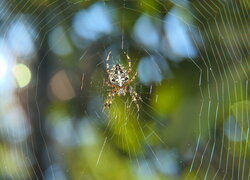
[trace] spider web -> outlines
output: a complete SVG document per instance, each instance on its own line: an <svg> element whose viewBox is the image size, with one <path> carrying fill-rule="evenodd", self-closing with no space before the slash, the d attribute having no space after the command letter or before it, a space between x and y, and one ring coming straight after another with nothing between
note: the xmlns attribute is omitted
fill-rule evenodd
<svg viewBox="0 0 250 180"><path fill-rule="evenodd" d="M1 1L0 8L1 29L0 34L0 93L3 98L1 103L0 146L0 178L7 179L134 179L247 179L249 175L249 84L249 5L248 1L164 1L160 0L144 1L68 1L29 0L27 1ZM132 75L137 71L140 75L132 85L143 100L140 104L139 113L129 94L124 97L116 96L110 108L102 111L108 93L111 89L104 83L108 76L105 70L105 60L110 49L112 52L110 65L119 63L128 68L124 52L128 53L132 61Z"/></svg>

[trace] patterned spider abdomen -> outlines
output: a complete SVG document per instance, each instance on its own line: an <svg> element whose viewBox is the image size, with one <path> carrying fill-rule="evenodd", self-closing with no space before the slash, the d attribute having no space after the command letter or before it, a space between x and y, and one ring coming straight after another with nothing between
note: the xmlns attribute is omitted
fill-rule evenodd
<svg viewBox="0 0 250 180"><path fill-rule="evenodd" d="M116 86L122 87L124 85L128 82L129 78L129 76L127 72L123 66L119 64L117 64L113 66L110 71L109 77L110 83Z"/></svg>

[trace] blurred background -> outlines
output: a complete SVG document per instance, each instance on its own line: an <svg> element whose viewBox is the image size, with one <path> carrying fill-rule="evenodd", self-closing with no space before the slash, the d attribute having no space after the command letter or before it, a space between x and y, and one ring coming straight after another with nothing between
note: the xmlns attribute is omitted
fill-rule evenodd
<svg viewBox="0 0 250 180"><path fill-rule="evenodd" d="M250 5L248 0L222 0L216 1L184 0L109 0L0 0L0 175L0 179L55 179L114 180L118 179L145 180L210 179L239 179L244 180L249 178L250 157L249 127L250 121L249 90L250 50L249 11ZM138 71L138 77L132 85L143 100L140 104L139 113L129 94L123 97L116 96L110 108L103 111L103 106L111 89L105 82L108 76L106 72L106 57L111 50L110 66L118 63L129 67L124 52L128 53L132 61L132 74Z"/></svg>

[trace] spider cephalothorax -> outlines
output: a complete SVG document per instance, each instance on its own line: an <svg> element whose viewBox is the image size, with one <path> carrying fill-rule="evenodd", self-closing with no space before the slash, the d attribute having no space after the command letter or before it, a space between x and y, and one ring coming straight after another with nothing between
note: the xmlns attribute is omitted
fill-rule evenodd
<svg viewBox="0 0 250 180"><path fill-rule="evenodd" d="M108 98L106 102L104 107L110 107L110 104L111 106L115 94L119 95L117 96L126 95L127 92L129 92L139 111L139 105L137 101L137 99L141 100L142 101L141 97L138 95L132 86L129 86L135 79L137 76L137 71L134 76L130 79L129 75L131 72L132 71L131 66L131 60L127 54L126 55L126 56L128 60L128 70L127 70L120 64L113 65L113 66L110 70L109 65L109 63L111 51L110 51L107 57L106 62L106 67L108 75L108 80L107 84L114 89L108 94Z"/></svg>

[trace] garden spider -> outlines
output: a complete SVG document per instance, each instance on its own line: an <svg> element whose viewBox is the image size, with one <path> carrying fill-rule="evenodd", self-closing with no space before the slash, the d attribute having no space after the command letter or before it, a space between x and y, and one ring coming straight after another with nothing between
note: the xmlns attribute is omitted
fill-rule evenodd
<svg viewBox="0 0 250 180"><path fill-rule="evenodd" d="M139 105L137 100L140 99L138 100L142 101L142 99L130 84L135 80L137 76L137 71L134 75L130 80L129 75L130 74L132 70L131 65L131 60L129 56L124 52L126 55L128 62L128 70L127 70L120 64L113 65L113 66L110 70L109 65L109 63L111 52L110 50L106 59L106 69L108 76L108 80L107 84L108 86L113 88L111 92L109 92L108 97L105 103L104 108L109 108L112 103L113 99L116 93L119 96L123 95L124 97L128 91L129 92L132 99L136 105L139 112Z"/></svg>

